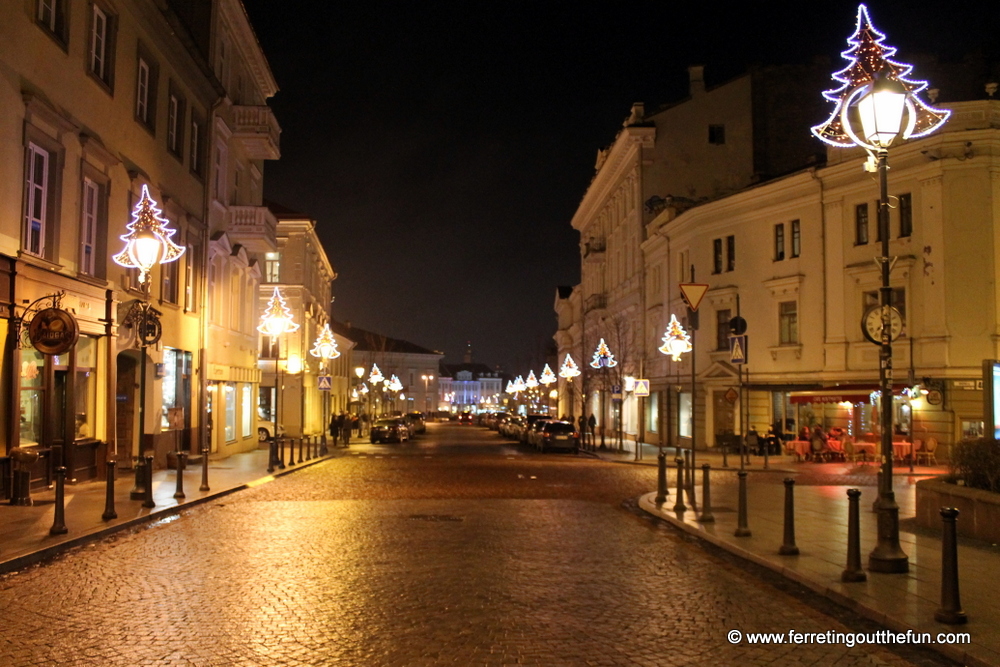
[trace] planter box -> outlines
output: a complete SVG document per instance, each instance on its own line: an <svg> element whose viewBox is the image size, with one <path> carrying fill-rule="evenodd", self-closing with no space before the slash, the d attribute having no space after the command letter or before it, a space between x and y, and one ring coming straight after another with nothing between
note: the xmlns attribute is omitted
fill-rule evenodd
<svg viewBox="0 0 1000 667"><path fill-rule="evenodd" d="M960 512L957 524L958 535L988 541L995 544L1000 542L1000 494L961 486L946 482L940 477L918 481L916 487L916 520L919 525L934 530L941 530L942 522L939 510L943 507L956 507Z"/></svg>

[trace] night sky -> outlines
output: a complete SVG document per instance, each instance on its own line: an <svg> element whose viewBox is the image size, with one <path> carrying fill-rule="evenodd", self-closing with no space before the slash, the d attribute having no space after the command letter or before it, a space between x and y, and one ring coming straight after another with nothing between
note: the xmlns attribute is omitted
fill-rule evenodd
<svg viewBox="0 0 1000 667"><path fill-rule="evenodd" d="M281 90L270 102L282 127L281 161L265 163L265 197L316 218L318 233L335 268L333 318L447 353L446 362L459 362L469 340L476 360L520 374L539 367L556 326L553 305L557 285L575 285L579 279L578 236L569 223L592 177L597 149L610 145L634 101L645 102L647 111L686 96L688 65L705 64L708 86L741 74L747 65L807 62L826 56L835 72L854 26L857 2L757 2L726 6L715 2L552 3L548 2L348 2L333 0L243 0ZM967 51L986 50L995 58L1000 37L1000 5L990 1L930 3L912 0L868 3L872 20L907 63L918 53L959 61Z"/></svg>

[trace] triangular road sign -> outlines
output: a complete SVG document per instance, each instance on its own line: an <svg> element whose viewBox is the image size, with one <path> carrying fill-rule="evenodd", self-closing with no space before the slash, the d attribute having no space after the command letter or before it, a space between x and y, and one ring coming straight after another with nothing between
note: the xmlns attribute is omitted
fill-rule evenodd
<svg viewBox="0 0 1000 667"><path fill-rule="evenodd" d="M323 391L327 391L332 390L332 385L331 376L324 375L320 375L318 378L318 390Z"/></svg>
<svg viewBox="0 0 1000 667"><path fill-rule="evenodd" d="M747 360L747 335L729 336L730 352L730 362L735 365L745 364Z"/></svg>
<svg viewBox="0 0 1000 667"><path fill-rule="evenodd" d="M709 288L709 284L695 283L681 283L679 286L682 296L692 311L697 311L699 305L702 299Z"/></svg>

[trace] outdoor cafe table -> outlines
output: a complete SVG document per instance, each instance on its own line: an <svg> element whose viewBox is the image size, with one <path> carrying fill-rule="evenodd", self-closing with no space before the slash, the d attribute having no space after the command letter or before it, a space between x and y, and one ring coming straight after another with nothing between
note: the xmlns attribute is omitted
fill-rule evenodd
<svg viewBox="0 0 1000 667"><path fill-rule="evenodd" d="M811 453L811 444L809 441L797 440L793 440L786 443L786 451L795 455L798 460L802 460Z"/></svg>
<svg viewBox="0 0 1000 667"><path fill-rule="evenodd" d="M894 458L901 460L911 456L913 451L913 444L905 441L893 441L893 454Z"/></svg>

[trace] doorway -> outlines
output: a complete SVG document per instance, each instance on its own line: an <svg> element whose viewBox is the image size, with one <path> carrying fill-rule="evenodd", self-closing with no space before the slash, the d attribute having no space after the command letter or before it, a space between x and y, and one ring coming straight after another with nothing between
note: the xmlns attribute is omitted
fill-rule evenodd
<svg viewBox="0 0 1000 667"><path fill-rule="evenodd" d="M135 444L136 422L136 398L138 390L138 360L131 352L121 352L117 358L116 403L116 457L119 462L130 459L137 455L133 451Z"/></svg>

